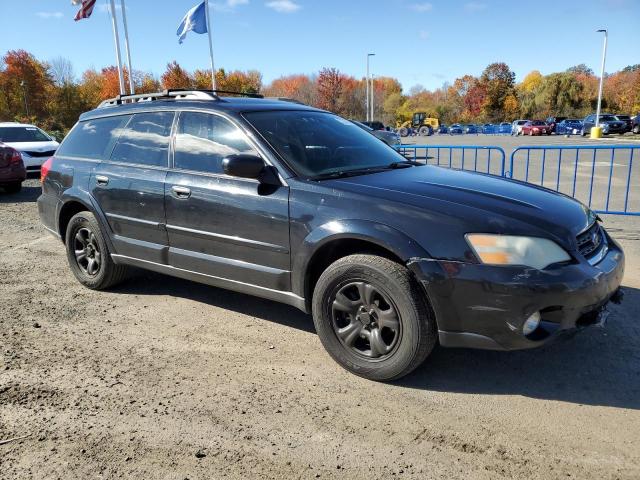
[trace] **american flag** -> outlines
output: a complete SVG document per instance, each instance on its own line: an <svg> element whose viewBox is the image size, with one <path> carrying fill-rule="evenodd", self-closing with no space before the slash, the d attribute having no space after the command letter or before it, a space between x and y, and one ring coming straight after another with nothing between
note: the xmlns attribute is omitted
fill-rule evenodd
<svg viewBox="0 0 640 480"><path fill-rule="evenodd" d="M75 6L81 3L81 8L77 13L75 17L75 21L90 17L93 11L96 1L97 0L72 0L72 2Z"/></svg>

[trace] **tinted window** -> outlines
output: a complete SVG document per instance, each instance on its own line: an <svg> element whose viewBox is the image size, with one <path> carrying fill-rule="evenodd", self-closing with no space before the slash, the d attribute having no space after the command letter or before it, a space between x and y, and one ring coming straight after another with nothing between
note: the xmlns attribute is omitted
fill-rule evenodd
<svg viewBox="0 0 640 480"><path fill-rule="evenodd" d="M170 135L174 116L173 112L136 113L124 128L115 129L114 134L118 140L116 145L109 159L114 162L130 163L153 166L167 166Z"/></svg>
<svg viewBox="0 0 640 480"><path fill-rule="evenodd" d="M36 127L0 127L0 141L5 142L48 142L52 140L46 133Z"/></svg>
<svg viewBox="0 0 640 480"><path fill-rule="evenodd" d="M600 117L600 121L616 121L616 119L614 116L608 115L601 115Z"/></svg>
<svg viewBox="0 0 640 480"><path fill-rule="evenodd" d="M263 111L247 113L244 115L289 165L302 175L311 177L324 174L353 171L378 167L387 167L390 163L405 161L404 157L372 135L349 121L329 113L310 111Z"/></svg>
<svg viewBox="0 0 640 480"><path fill-rule="evenodd" d="M223 173L222 160L229 155L243 153L256 153L246 140L243 132L229 121L219 116L205 113L189 112L182 112L179 118L175 141L174 166L176 168L211 173Z"/></svg>
<svg viewBox="0 0 640 480"><path fill-rule="evenodd" d="M108 158L117 137L114 132L125 124L129 120L130 116L117 116L79 122L73 129L65 139L57 151L57 155L62 156L79 157L95 159L101 159Z"/></svg>

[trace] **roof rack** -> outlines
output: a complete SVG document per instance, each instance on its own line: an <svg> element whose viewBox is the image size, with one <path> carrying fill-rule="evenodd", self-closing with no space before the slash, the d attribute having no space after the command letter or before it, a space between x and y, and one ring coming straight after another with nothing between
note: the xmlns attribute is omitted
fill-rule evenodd
<svg viewBox="0 0 640 480"><path fill-rule="evenodd" d="M128 95L118 95L117 97L105 100L99 104L98 108L102 108L111 106L120 105L124 103L136 103L146 101L153 101L161 99L177 99L210 100L221 100L220 94L225 94L243 96L254 98L264 98L263 95L255 93L248 93L220 90L203 90L181 89L166 89L162 92Z"/></svg>
<svg viewBox="0 0 640 480"><path fill-rule="evenodd" d="M299 100L288 97L279 97L275 96L277 97L265 97L268 99L276 100L299 104L302 105L307 105L303 102L299 101Z"/></svg>

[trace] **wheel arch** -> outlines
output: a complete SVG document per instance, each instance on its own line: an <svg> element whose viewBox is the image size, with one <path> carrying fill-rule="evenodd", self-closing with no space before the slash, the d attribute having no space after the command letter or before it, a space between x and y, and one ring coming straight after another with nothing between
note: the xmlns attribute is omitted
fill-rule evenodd
<svg viewBox="0 0 640 480"><path fill-rule="evenodd" d="M114 252L111 240L111 233L109 229L104 215L93 198L87 192L79 191L75 192L71 191L67 191L61 201L57 217L57 227L63 243L66 243L66 230L69 222L74 215L83 211L87 211L93 214L96 218L104 234L104 236L110 250Z"/></svg>
<svg viewBox="0 0 640 480"><path fill-rule="evenodd" d="M340 258L357 253L369 253L376 254L405 265L411 258L420 257L429 257L428 253L412 239L405 234L387 225L366 221L355 220L339 222L334 221L320 227L311 232L303 241L301 249L294 258L292 265L293 276L292 280L294 292L305 298L306 307L309 312L314 287L323 271L332 263Z"/></svg>

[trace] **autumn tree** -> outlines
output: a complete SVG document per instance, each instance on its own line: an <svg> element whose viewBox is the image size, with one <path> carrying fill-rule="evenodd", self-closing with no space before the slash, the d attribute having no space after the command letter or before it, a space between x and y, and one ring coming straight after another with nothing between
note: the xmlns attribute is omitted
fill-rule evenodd
<svg viewBox="0 0 640 480"><path fill-rule="evenodd" d="M168 64L166 70L161 77L161 83L163 88L168 89L187 89L192 88L193 81L187 70L184 70L175 60Z"/></svg>
<svg viewBox="0 0 640 480"><path fill-rule="evenodd" d="M337 68L325 68L324 67L320 72L317 79L318 99L318 106L320 108L334 112L338 111L340 97L343 89L344 78Z"/></svg>
<svg viewBox="0 0 640 480"><path fill-rule="evenodd" d="M486 67L481 76L479 84L476 88L481 89L486 95L482 108L483 113L487 120L495 122L500 121L504 119L504 114L503 107L508 96L515 94L515 73L511 71L506 63L501 62L497 62Z"/></svg>
<svg viewBox="0 0 640 480"><path fill-rule="evenodd" d="M23 50L14 50L7 53L2 59L2 67L0 71L0 117L11 119L29 119L46 118L48 95L52 86L53 82L46 63L38 61L33 55Z"/></svg>

